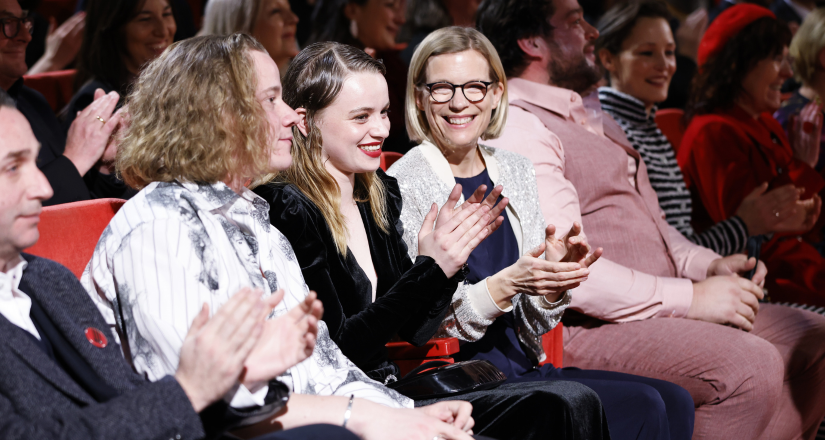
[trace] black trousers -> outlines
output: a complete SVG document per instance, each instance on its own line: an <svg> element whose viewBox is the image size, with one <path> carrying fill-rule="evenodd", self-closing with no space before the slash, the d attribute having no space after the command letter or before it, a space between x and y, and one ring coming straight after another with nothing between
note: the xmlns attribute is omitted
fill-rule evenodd
<svg viewBox="0 0 825 440"><path fill-rule="evenodd" d="M268 434L256 438L253 440L360 440L355 434L348 430L339 426L324 424L312 425L292 429Z"/></svg>
<svg viewBox="0 0 825 440"><path fill-rule="evenodd" d="M423 406L443 400L462 400L470 402L473 406L473 416L475 423L473 430L477 434L499 440L517 439L522 440L554 439L565 440L587 440L610 439L607 420L599 397L593 390L577 382L563 381L541 381L506 383L492 390L479 391L438 399L431 399L416 401L416 406Z"/></svg>

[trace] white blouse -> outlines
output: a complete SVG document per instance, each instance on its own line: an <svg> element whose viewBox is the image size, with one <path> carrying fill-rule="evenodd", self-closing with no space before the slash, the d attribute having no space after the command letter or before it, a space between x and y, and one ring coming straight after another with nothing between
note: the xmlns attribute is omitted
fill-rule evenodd
<svg viewBox="0 0 825 440"><path fill-rule="evenodd" d="M179 352L190 325L204 303L208 303L212 314L242 287L261 288L266 297L279 288L285 289L285 297L270 317L280 316L304 300L308 291L293 250L287 239L269 223L269 205L261 198L247 189L241 197L225 184L163 183L155 182L146 187L122 207L104 231L81 281L109 324L116 328L115 338L121 343L125 355L137 371L153 381L175 373L179 360ZM295 393L315 395L351 395L394 407L413 407L411 400L370 379L347 358L330 338L326 325L321 320L315 350L311 356L278 378ZM241 386L226 397L235 407L262 405L267 388L253 394Z"/></svg>

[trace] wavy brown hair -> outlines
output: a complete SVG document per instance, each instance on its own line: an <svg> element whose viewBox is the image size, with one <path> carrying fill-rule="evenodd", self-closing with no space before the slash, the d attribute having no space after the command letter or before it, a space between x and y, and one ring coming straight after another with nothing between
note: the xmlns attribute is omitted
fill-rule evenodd
<svg viewBox="0 0 825 440"><path fill-rule="evenodd" d="M319 208L331 232L340 254L346 256L348 231L345 220L340 211L340 186L325 168L322 149L323 141L318 125L318 114L337 98L346 80L351 74L362 72L386 73L384 65L361 50L351 46L334 42L322 42L309 45L292 60L284 78L284 100L291 108L306 108L307 137L303 135L297 127L293 129L292 166L271 179L293 184ZM353 198L358 201L370 203L372 216L382 231L388 234L389 228L386 211L386 189L375 171L356 174Z"/></svg>
<svg viewBox="0 0 825 440"><path fill-rule="evenodd" d="M791 40L791 34L786 24L774 18L764 17L754 21L746 26L726 43L724 47L702 65L693 80L690 97L686 109L685 120L687 124L694 115L706 114L728 109L734 105L736 100L744 91L742 83L746 76L762 60L780 55Z"/></svg>
<svg viewBox="0 0 825 440"><path fill-rule="evenodd" d="M153 182L185 181L211 184L231 178L252 178L267 173L272 141L272 129L261 104L254 98L258 80L249 52L258 51L266 53L260 43L248 35L237 33L229 36L200 36L176 43L144 69L127 99L128 113L127 129L116 156L116 169L128 185L140 189Z"/></svg>

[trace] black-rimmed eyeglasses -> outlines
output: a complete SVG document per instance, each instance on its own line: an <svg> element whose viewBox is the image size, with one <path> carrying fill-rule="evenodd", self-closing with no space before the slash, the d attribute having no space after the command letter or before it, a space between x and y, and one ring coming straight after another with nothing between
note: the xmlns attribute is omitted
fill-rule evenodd
<svg viewBox="0 0 825 440"><path fill-rule="evenodd" d="M482 81L472 81L459 85L446 82L426 83L427 90L428 89L433 100L439 103L445 103L451 101L457 88L461 89L466 99L472 103L477 103L483 100L486 96L489 86L494 82Z"/></svg>
<svg viewBox="0 0 825 440"><path fill-rule="evenodd" d="M9 39L16 38L19 34L21 28L25 28L30 34L33 28L34 18L29 16L20 18L14 17L8 17L0 18L0 27L2 27L2 32L5 37Z"/></svg>

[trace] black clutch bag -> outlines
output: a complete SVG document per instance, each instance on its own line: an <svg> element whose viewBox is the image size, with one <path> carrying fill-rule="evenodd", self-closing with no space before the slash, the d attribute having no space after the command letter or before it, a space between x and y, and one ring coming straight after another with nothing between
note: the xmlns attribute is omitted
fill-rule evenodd
<svg viewBox="0 0 825 440"><path fill-rule="evenodd" d="M504 373L487 360L471 360L452 363L441 361L435 361L426 363L413 370L402 379L387 384L387 386L412 399L436 398L460 394L474 391L494 388L506 380Z"/></svg>

